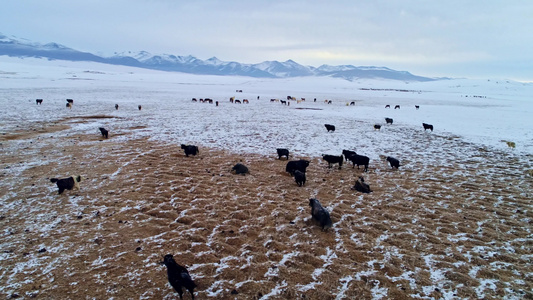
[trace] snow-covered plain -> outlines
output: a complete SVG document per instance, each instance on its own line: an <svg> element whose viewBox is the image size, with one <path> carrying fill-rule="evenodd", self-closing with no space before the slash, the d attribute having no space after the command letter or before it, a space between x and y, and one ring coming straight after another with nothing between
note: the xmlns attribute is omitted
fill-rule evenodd
<svg viewBox="0 0 533 300"><path fill-rule="evenodd" d="M482 145L504 149L508 147L504 140L516 143L515 153L533 154L533 85L502 80L479 80L457 79L418 83L376 80L363 80L352 82L333 78L313 77L282 79L259 79L240 77L202 76L154 71L90 63L77 63L0 57L0 72L3 106L2 114L3 126L9 126L10 120L45 121L78 115L105 114L126 118L133 115L135 124L148 127L145 133L154 138L176 142L195 143L232 150L268 154L277 147L286 147L299 154L315 156L325 153L337 153L339 149L356 149L363 154L375 158L380 154L405 153L398 145L406 137L397 130L413 135L431 134L423 131L422 122L434 125L434 134L458 137ZM269 102L271 98L285 100L288 95L307 100L298 104L293 100L289 106ZM36 98L45 98L43 107L20 108L20 101L34 102ZM192 98L211 98L219 102L219 106L191 102ZM76 99L73 110L59 110L66 98ZM395 126L383 126L380 131L374 131L373 124L385 124L385 117L393 118ZM231 105L228 99L234 96L238 99L249 99L250 105ZM335 134L323 135L325 122L337 127ZM102 124L114 131L131 124L117 124L114 120L112 124ZM115 103L122 107L117 111L112 110ZM80 125L73 130L87 130ZM324 104L325 99L333 101L330 105ZM137 105L142 105L142 112L137 111ZM346 106L354 100L355 106ZM395 105L400 105L401 109L394 109ZM390 109L383 108L388 104Z"/></svg>
<svg viewBox="0 0 533 300"><path fill-rule="evenodd" d="M120 279L106 277L118 267L111 263L133 255L122 251L84 262L92 277L84 283L75 269L56 270L72 256L87 259L87 252L105 251L95 247L116 237L116 233L98 215L91 219L86 211L95 211L110 218L114 200L124 203L117 216L133 211L138 222L161 222L166 230L144 238L143 249L166 250L164 244L183 245L172 229L180 229L180 237L190 238L190 248L181 248L195 280L209 283L197 291L207 298L224 299L234 287L243 295L256 283L268 290L256 298L268 299L285 298L319 289L330 298L347 299L367 290L373 299L392 297L390 282L412 298L427 299L483 298L497 295L510 300L530 296L531 262L531 204L524 201L531 193L531 155L533 150L532 85L508 81L455 79L421 83L374 80L348 81L330 78L263 79L188 75L97 64L0 57L0 115L3 177L1 231L5 240L16 241L16 227L8 223L7 211L15 212L18 205L28 209L26 223L18 231L38 232L42 241L30 249L46 248L50 256L61 254L58 259L31 256L0 274L0 293L13 296L24 286L28 298L56 289L59 277L72 276L70 291L83 291L83 285L93 281L107 288L106 298L118 297L127 289L110 283ZM245 206L256 207L257 224L251 224L241 211L216 226L200 229L189 219L218 213L209 209L211 200L193 194L205 188L195 176L153 168L166 155L163 146L138 154L127 143L145 137L163 145L187 143L238 153L272 158L267 167L273 182L278 182L275 148L290 148L293 158L314 158L308 185L294 192L290 183L273 186L281 201L260 186L251 188ZM53 132L55 141L81 136L99 136L98 127L110 129L109 143L123 144L107 154L122 165L117 169L102 171L110 182L119 177L126 188L115 187L98 198L91 194L107 184L93 177L83 182L86 194L68 197L67 214L42 212L38 196L44 194L44 202L56 203L60 199L51 185L30 187L16 178L46 164L63 171L59 153L30 153L40 147L34 138L48 136L37 129L68 124L70 129ZM318 162L321 154L339 154L344 149L354 150L371 158L370 172L365 175L380 197L370 198L342 190L342 186L351 184L352 168L338 170L344 179L333 188L320 190L322 179L337 176ZM334 223L333 230L316 241L314 229L307 225L308 207L289 210L291 192L306 200L308 191L328 200ZM74 243L64 230L73 223L68 217L76 210L104 236L89 237L76 231L88 246L65 253ZM156 269L154 261L161 253L147 253L143 265L128 266L128 272L120 274L137 287L143 284L147 269ZM146 283L148 290L133 290L138 299L152 298L164 289L165 300L174 296L168 286ZM244 234L260 227L256 244L240 245L242 237L228 236L229 228ZM98 140L61 142L52 150L60 153L61 147L96 147ZM3 241L0 263L5 264L22 256ZM383 161L383 155L395 156L403 163L400 171L391 173ZM244 184L255 177L233 178L219 177L221 186ZM516 166L487 165L485 154L491 160L519 161ZM261 277L241 278L234 272L238 272L264 271ZM5 162L20 151L34 160ZM306 102L289 101L288 106L269 99L285 100L288 94ZM156 195L137 198L136 191L155 189ZM192 102L191 98L211 98L220 105ZM9 135L35 130L35 134L11 140ZM506 177L487 187L483 178L497 178L503 173ZM48 282L34 287L33 275L44 277ZM250 104L231 104L228 98L248 99ZM222 187L221 199L230 200L236 197ZM222 238L239 250L229 255ZM31 189L31 197L20 199L19 191ZM296 284L286 281L288 274L303 279ZM423 131L422 122L433 124L435 131ZM326 133L325 122L336 126L335 133ZM73 109L65 108L66 98L74 99ZM385 116L394 119L394 125L385 125ZM274 228L267 226L267 218L276 220ZM92 165L76 166L89 173ZM151 162L142 168L135 165L141 161ZM91 153L96 162L104 154ZM514 142L517 148L510 148L504 141ZM328 240L322 250L314 246ZM35 105L37 97L44 100L42 105ZM488 239L494 235L512 239ZM381 130L374 130L374 124L382 124ZM269 205L268 212L265 217L263 205ZM171 193L164 188L171 181ZM300 264L312 270L294 268ZM267 249L264 256L254 252ZM469 284L477 284L471 293ZM406 248L420 255L406 253Z"/></svg>

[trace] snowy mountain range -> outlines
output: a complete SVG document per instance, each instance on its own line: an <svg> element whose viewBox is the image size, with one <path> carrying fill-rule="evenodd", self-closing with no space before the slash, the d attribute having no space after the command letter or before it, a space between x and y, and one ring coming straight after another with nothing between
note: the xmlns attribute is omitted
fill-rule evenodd
<svg viewBox="0 0 533 300"><path fill-rule="evenodd" d="M152 54L145 51L116 53L110 58L76 50L60 44L54 43L42 44L14 37L9 37L0 33L0 55L6 55L14 57L35 57L53 60L86 61L145 68L168 71L207 75L230 75L271 78L280 78L310 76L328 76L342 78L348 80L355 80L361 78L379 78L406 81L430 81L436 79L414 75L406 71L398 71L383 67L358 67L350 65L343 65L337 66L323 65L318 68L299 64L292 60L288 60L284 62L274 61L266 61L256 64L244 64L237 62L226 62L213 57L203 61L193 56L180 56L168 54Z"/></svg>

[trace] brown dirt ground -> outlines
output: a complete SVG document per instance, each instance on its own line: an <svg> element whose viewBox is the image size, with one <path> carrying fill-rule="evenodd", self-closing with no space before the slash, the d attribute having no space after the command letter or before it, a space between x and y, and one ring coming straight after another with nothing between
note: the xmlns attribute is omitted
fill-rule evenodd
<svg viewBox="0 0 533 300"><path fill-rule="evenodd" d="M383 298L400 299L449 297L478 298L480 288L485 299L498 299L507 295L532 299L532 229L533 212L531 208L532 179L523 160L478 149L469 157L459 158L459 165L427 165L413 159L408 169L392 170L384 162L373 162L368 173L346 166L329 170L321 159L311 157L305 187L298 187L290 176L284 172L286 161L273 156L232 153L223 150L200 148L200 155L186 158L178 145L154 142L145 139L103 140L98 135L69 135L63 137L53 134L68 127L59 123L24 129L8 137L0 137L0 201L1 252L0 291L4 298L77 299L81 297L97 299L170 299L178 296L167 283L165 267L158 264L166 253L173 253L178 263L188 267L198 286L195 294L198 299L259 299L277 287L279 292L271 298L296 299L370 298L381 289ZM310 218L309 197L317 197L329 210L335 227L324 233ZM50 178L82 174L81 190L59 195ZM362 173L374 192L364 195L351 190L355 180ZM244 176L230 174L230 169L237 161L247 165L252 174Z"/></svg>

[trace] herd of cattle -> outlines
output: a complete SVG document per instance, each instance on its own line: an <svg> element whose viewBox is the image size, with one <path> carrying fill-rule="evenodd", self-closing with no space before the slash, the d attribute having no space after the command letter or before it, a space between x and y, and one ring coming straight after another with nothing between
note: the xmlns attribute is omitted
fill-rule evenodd
<svg viewBox="0 0 533 300"><path fill-rule="evenodd" d="M340 156L324 154L321 158L328 163L328 168L332 168L332 166L336 164L340 170L344 162L352 162L352 168L363 166L363 171L368 172L370 158L366 156L358 154L354 151L350 150L343 150ZM304 159L289 161L289 150L284 148L277 148L278 159L285 157L288 162L286 166L285 171L294 177L296 184L301 187L305 185L306 181L306 171L310 162ZM365 193L372 192L368 184L364 182L364 179L361 175L352 188L357 191ZM198 146L181 144L181 148L187 157L199 154ZM235 174L249 174L249 170L245 165L238 163L232 168L231 172ZM400 168L400 163L398 159L390 156L386 158L392 168ZM102 127L98 127L103 138L107 139L109 136L109 131ZM310 204L313 208L313 212L321 211L317 208L320 204L315 198ZM323 124L328 132L335 132L336 128L333 124ZM429 130L433 131L433 125L425 123L423 123L424 130ZM319 222L323 222L322 218L327 214L323 213L316 213ZM201 102L208 103L213 103L213 99L208 98L198 100ZM67 107L72 108L74 101L71 99L67 99ZM291 100L305 101L305 98L298 100L295 97L287 96L287 101ZM386 124L393 124L393 118L385 118ZM38 105L42 105L43 99L35 99ZM238 103L235 97L230 98L231 103ZM373 127L380 131L381 125L377 124ZM118 110L119 106L115 103L115 109ZM192 102L197 102L197 98L193 98ZM243 102L248 104L248 100L244 99ZM399 109L400 105L396 105L395 109ZM390 105L386 105L385 108L390 108ZM332 100L326 100L329 104ZM137 108L141 110L141 104ZM420 109L417 104L416 109ZM312 216L315 218L315 212ZM323 228L328 226L324 225ZM348 105L352 105L353 102Z"/></svg>
<svg viewBox="0 0 533 300"><path fill-rule="evenodd" d="M175 262L172 255L168 254L161 263L167 267L167 273L169 282L178 293L181 299L183 293L182 288L186 288L194 300L194 289L196 285L192 280L187 270ZM279 161L284 157L287 161L285 170L290 176L294 177L295 183L300 187L304 186L306 182L306 172L309 165L310 161L302 159L289 161L290 151L285 148L276 148ZM370 158L366 156L358 154L354 151L350 150L343 150L341 156L322 154L322 159L328 163L328 168L332 168L336 164L340 170L344 162L350 161L353 165L352 168L364 166L363 172L368 172ZM310 198L309 203L312 218L324 231L332 227L333 224L329 212L323 207L318 199ZM73 176L65 179L51 179L52 182L57 184L59 189L59 195L66 189L79 188L79 183L81 176L75 177ZM352 189L362 193L372 193L370 187L364 180L363 176L359 176ZM183 149L186 157L199 155L198 146L181 144L181 149ZM248 167L238 162L230 171L235 174L245 175L250 173ZM283 104L290 105L288 101L293 100L300 102L305 101L305 98L297 99L291 96L287 96L287 100L271 99L271 102L280 102ZM400 166L400 161L396 158L389 156L386 159L392 168L398 169ZM199 99L193 98L193 102L211 103L215 102L211 98ZM99 130L103 138L107 139L109 136L109 131L101 126ZM231 103L250 103L247 99L241 101L233 97L229 99ZM335 132L335 126L331 124L323 124L328 132ZM72 108L74 101L71 99L67 99L66 108ZM428 129L433 130L433 125L424 123L423 124L424 131ZM385 118L386 124L393 124L393 118ZM41 105L44 99L36 99L37 105ZM373 129L380 130L381 125L375 124ZM332 100L325 100L324 103L331 104ZM115 103L115 109L119 110L119 105ZM353 101L346 105L356 105ZM400 105L396 105L394 109L400 109ZM137 109L141 110L143 106L139 105ZM385 108L390 108L390 105L386 105ZM414 108L419 109L418 104ZM218 100L216 104L218 107Z"/></svg>

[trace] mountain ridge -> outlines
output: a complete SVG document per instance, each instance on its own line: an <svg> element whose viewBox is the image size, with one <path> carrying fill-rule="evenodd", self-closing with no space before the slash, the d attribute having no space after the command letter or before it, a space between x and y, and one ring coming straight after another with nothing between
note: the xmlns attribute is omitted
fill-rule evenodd
<svg viewBox="0 0 533 300"><path fill-rule="evenodd" d="M386 67L342 65L337 66L323 65L317 67L301 65L291 59L284 62L274 61L266 61L254 64L245 64L232 61L228 62L220 60L214 56L206 60L199 59L191 55L184 56L169 54L152 54L146 51L134 51L116 52L111 56L102 56L87 52L79 51L58 43L52 42L42 44L14 37L9 37L0 33L0 55L6 55L14 57L30 57L45 58L51 60L88 61L136 67L166 71L187 73L203 75L232 75L265 78L282 78L312 76L329 76L352 81L363 78L376 78L407 81L427 81L438 80L444 78L433 78L414 75L406 71L397 71Z"/></svg>

